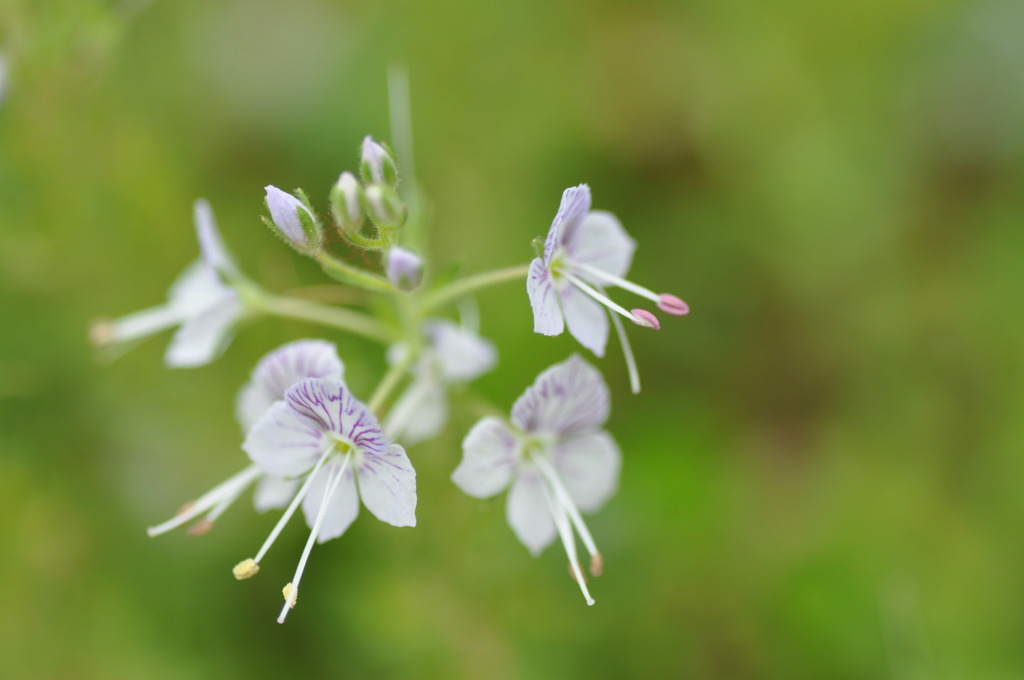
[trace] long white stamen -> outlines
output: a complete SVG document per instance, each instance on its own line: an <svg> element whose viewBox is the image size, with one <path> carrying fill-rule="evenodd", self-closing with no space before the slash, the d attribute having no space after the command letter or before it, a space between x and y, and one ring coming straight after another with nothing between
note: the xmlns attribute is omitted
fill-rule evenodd
<svg viewBox="0 0 1024 680"><path fill-rule="evenodd" d="M111 321L95 325L91 334L94 343L100 345L115 342L123 342L151 335L176 325L182 321L184 316L180 310L170 305L162 305L135 312Z"/></svg>
<svg viewBox="0 0 1024 680"><path fill-rule="evenodd" d="M641 387L640 378L635 358L623 326L620 319L614 315L610 315L612 322L621 345L627 366L631 389L632 394L639 394Z"/></svg>
<svg viewBox="0 0 1024 680"><path fill-rule="evenodd" d="M657 303L660 301L660 296L649 289L585 263L570 260L569 265L574 269L585 272L610 284L612 284L641 296Z"/></svg>
<svg viewBox="0 0 1024 680"><path fill-rule="evenodd" d="M543 490L569 561L570 569L584 596L588 606L592 606L595 602L589 592L578 559L572 529L561 504L553 500L546 484L542 484Z"/></svg>
<svg viewBox="0 0 1024 680"><path fill-rule="evenodd" d="M610 309L620 314L635 323L640 325L644 325L643 321L639 319L628 310L611 300L611 299L577 277L561 269L561 274L575 286L583 292Z"/></svg>
<svg viewBox="0 0 1024 680"><path fill-rule="evenodd" d="M165 522L155 526L147 528L148 535L152 537L165 533L186 523L211 509L219 504L230 505L246 487L262 473L254 464L250 466L237 473L209 491L192 503L188 509Z"/></svg>
<svg viewBox="0 0 1024 680"><path fill-rule="evenodd" d="M289 585L290 589L286 587L287 594L285 603L277 620L278 623L284 623L287 614L295 605L300 581L313 546L322 526L331 499L339 483L344 476L350 461L352 454L344 455L344 460L340 469L335 476L333 469L328 480L326 490L309 537L305 546L294 576Z"/></svg>
<svg viewBox="0 0 1024 680"><path fill-rule="evenodd" d="M325 452L319 459L314 467L307 476L305 481L261 547L254 559L254 563L259 563L281 532L307 494L314 478L315 477L330 454Z"/></svg>
<svg viewBox="0 0 1024 680"><path fill-rule="evenodd" d="M592 557L599 554L595 543L577 507L561 481L557 472L549 461L542 455L535 455L531 458L545 477L550 483L555 492L557 498L566 510L587 550Z"/></svg>

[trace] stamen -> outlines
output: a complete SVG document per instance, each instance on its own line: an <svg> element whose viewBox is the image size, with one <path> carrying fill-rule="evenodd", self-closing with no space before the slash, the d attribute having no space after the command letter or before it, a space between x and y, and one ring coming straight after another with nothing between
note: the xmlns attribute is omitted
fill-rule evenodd
<svg viewBox="0 0 1024 680"><path fill-rule="evenodd" d="M576 261L572 261L568 264L574 269L585 272L596 278L634 293L655 302L659 301L659 295L644 287L588 264Z"/></svg>
<svg viewBox="0 0 1024 680"><path fill-rule="evenodd" d="M683 316L689 313L689 307L684 301L677 297L670 294L665 293L660 295L657 301L658 308L667 313L677 316Z"/></svg>
<svg viewBox="0 0 1024 680"><path fill-rule="evenodd" d="M581 539L592 558L596 556L600 559L596 545L579 511L553 466L542 454L532 456L533 461L548 481L555 492L557 498L561 505L567 512ZM599 565L598 571L602 570Z"/></svg>
<svg viewBox="0 0 1024 680"><path fill-rule="evenodd" d="M611 315L611 319L622 348L626 363L630 382L631 390L633 394L639 394L641 387L639 374L637 364L629 342L621 321L617 315Z"/></svg>
<svg viewBox="0 0 1024 680"><path fill-rule="evenodd" d="M553 500L546 484L541 486L543 490L569 561L570 572L578 584L588 606L592 606L595 602L588 590L584 576L578 562L576 548L571 526L567 519L562 505Z"/></svg>
<svg viewBox="0 0 1024 680"><path fill-rule="evenodd" d="M245 580L254 576L259 572L260 568L256 561L251 558L247 558L235 566L232 571L234 576L237 580Z"/></svg>
<svg viewBox="0 0 1024 680"><path fill-rule="evenodd" d="M188 529L186 532L188 536L197 536L202 535L210 531L214 526L214 522L208 517L207 517L200 520ZM221 504L225 507L227 505Z"/></svg>
<svg viewBox="0 0 1024 680"><path fill-rule="evenodd" d="M575 286L580 290L608 308L620 314L638 325L644 325L646 324L632 313L616 303L606 296L579 278L563 270L560 273Z"/></svg>
<svg viewBox="0 0 1024 680"><path fill-rule="evenodd" d="M647 310L636 308L631 310L634 317L635 317L637 325L656 330L660 330L660 323L657 318Z"/></svg>
<svg viewBox="0 0 1024 680"><path fill-rule="evenodd" d="M603 558L600 553L596 553L591 556L590 569L591 574L595 577L600 577L603 573Z"/></svg>
<svg viewBox="0 0 1024 680"><path fill-rule="evenodd" d="M352 454L344 456L342 465L338 471L332 470L327 482L327 487L315 520L292 581L285 587L284 592L286 601L277 621L283 624L288 613L295 605L297 601L297 594L300 581L313 546L322 526L331 499L338 485L344 476L352 456Z"/></svg>
<svg viewBox="0 0 1024 680"><path fill-rule="evenodd" d="M99 347L114 343L137 339L152 335L181 323L183 316L181 310L166 304L134 312L115 320L101 319L93 322L89 331L89 336L94 345Z"/></svg>
<svg viewBox="0 0 1024 680"><path fill-rule="evenodd" d="M254 559L255 562L260 562L292 516L305 496L306 496L314 478L321 468L329 454L325 453L320 458L307 476L307 478L296 494L267 538Z"/></svg>
<svg viewBox="0 0 1024 680"><path fill-rule="evenodd" d="M161 524L147 528L148 536L153 537L165 533L186 523L221 503L225 502L229 505L239 496L244 489L262 473L254 464L237 473L209 491L194 502L187 503L173 518Z"/></svg>
<svg viewBox="0 0 1024 680"><path fill-rule="evenodd" d="M288 583L283 587L282 592L287 605L290 609L294 609L297 603L297 588L292 583Z"/></svg>

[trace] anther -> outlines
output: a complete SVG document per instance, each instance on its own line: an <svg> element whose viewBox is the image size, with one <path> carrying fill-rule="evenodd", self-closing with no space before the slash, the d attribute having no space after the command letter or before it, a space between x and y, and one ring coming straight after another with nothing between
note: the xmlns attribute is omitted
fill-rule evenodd
<svg viewBox="0 0 1024 680"><path fill-rule="evenodd" d="M666 313L677 316L683 316L688 314L690 310L687 304L679 298L670 294L664 293L658 296L657 306L660 310Z"/></svg>
<svg viewBox="0 0 1024 680"><path fill-rule="evenodd" d="M207 518L203 518L190 527L186 532L188 536L197 536L205 534L214 527L214 522Z"/></svg>
<svg viewBox="0 0 1024 680"><path fill-rule="evenodd" d="M282 588L282 593L286 602L291 609L294 609L297 603L297 588L293 587L293 583L290 582Z"/></svg>
<svg viewBox="0 0 1024 680"><path fill-rule="evenodd" d="M254 559L249 558L237 564L232 570L234 577L238 580L245 580L250 578L258 573L260 569L259 566Z"/></svg>
<svg viewBox="0 0 1024 680"><path fill-rule="evenodd" d="M99 347L112 343L116 337L115 326L113 322L107 319L98 319L91 322L88 332L89 339L94 346Z"/></svg>
<svg viewBox="0 0 1024 680"><path fill-rule="evenodd" d="M192 511L195 506L195 501L188 501L182 505L180 509L175 513L175 517L181 516Z"/></svg>
<svg viewBox="0 0 1024 680"><path fill-rule="evenodd" d="M632 314L632 320L639 326L656 330L660 329L660 323L658 320L653 314L646 310L637 308L630 310Z"/></svg>

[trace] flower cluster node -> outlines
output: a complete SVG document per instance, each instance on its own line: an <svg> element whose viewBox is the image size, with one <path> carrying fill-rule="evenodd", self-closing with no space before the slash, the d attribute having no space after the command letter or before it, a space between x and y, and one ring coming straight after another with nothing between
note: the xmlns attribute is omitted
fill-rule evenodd
<svg viewBox="0 0 1024 680"><path fill-rule="evenodd" d="M197 200L193 210L200 257L171 285L166 303L116 319L93 321L88 336L96 346L125 348L164 329L176 329L164 360L169 367L195 367L211 362L226 348L240 320L271 313L362 335L386 345L387 371L365 403L348 383L336 344L315 338L290 342L262 356L236 397L235 411L247 460L235 474L184 506L171 518L146 530L153 537L187 525L189 536L206 534L222 514L251 489L255 510L281 512L257 552L231 569L236 580L253 578L284 528L299 512L309 531L292 578L282 591L285 601L277 620L283 623L294 605L314 545L343 536L362 510L393 527L416 527L417 477L406 449L439 434L447 424L452 394L498 365L496 345L479 334L479 312L468 295L488 285L524 277L536 332L548 336L568 332L596 356L604 355L611 326L619 337L634 393L639 391L638 370L621 319L652 329L661 328L657 316L643 308L626 309L607 292L618 287L655 303L660 310L675 317L689 313L688 305L675 295L656 293L625 278L637 246L612 213L592 210L588 185L567 188L547 235L530 264L423 286L424 258L400 242L410 210L398 193L398 165L390 149L367 136L362 143L358 173L343 171L329 192L330 213L344 242L378 254L362 260L381 264L374 272L329 253L322 226L306 194L265 186L266 224L293 249L316 260L330 276L343 283L387 296L384 302L352 309L267 293L242 273L221 241L209 204ZM617 490L622 460L618 443L604 428L610 416L610 392L599 370L575 354L541 372L513 404L508 419L489 415L476 422L462 441L462 457L450 478L468 496L487 498L507 491L506 517L514 535L534 557L558 539L586 604L594 605L580 559L589 555L589 574L601 576L604 561L583 515L599 511ZM459 321L439 316L451 302L459 302Z"/></svg>

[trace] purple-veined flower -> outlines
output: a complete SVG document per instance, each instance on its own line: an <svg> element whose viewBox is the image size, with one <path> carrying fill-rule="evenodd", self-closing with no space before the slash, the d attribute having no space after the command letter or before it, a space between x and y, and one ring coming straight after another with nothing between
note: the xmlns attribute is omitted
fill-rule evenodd
<svg viewBox="0 0 1024 680"><path fill-rule="evenodd" d="M402 446L389 442L375 417L365 405L355 398L341 380L328 378L308 378L287 389L284 400L273 405L251 429L242 447L263 473L277 477L303 479L301 487L255 557L240 562L233 570L237 579L248 578L258 572L260 561L300 504L311 531L293 578L284 589L285 603L278 618L281 623L296 603L299 585L314 542L323 542L342 535L357 517L360 500L379 519L395 526L415 526L416 487L415 472Z"/></svg>
<svg viewBox="0 0 1024 680"><path fill-rule="evenodd" d="M121 346L126 348L138 341L169 328L178 327L165 354L165 364L170 367L195 367L207 364L219 356L230 342L235 324L245 315L245 307L236 289L243 279L222 242L209 203L199 199L194 206L195 224L202 257L188 267L172 285L165 304L133 313L118 319L95 321L90 329L90 338L97 347Z"/></svg>
<svg viewBox="0 0 1024 680"><path fill-rule="evenodd" d="M420 357L412 369L413 379L409 386L397 400L385 419L385 430L391 438L400 439L408 446L434 437L443 429L448 417L448 405L447 390L451 387L469 382L492 369L497 364L497 354L493 343L479 335L471 329L443 319L430 319L425 324L425 344ZM393 365L401 360L408 350L404 342L390 347L389 359Z"/></svg>
<svg viewBox="0 0 1024 680"><path fill-rule="evenodd" d="M575 339L599 357L603 356L607 345L609 315L620 339L629 370L633 393L639 392L639 379L633 355L620 320L620 315L643 327L657 329L661 326L653 314L643 309L628 310L611 300L605 292L604 287L617 286L655 302L662 311L674 315L686 315L690 309L683 301L671 294L657 294L624 278L629 269L636 246L613 213L591 210L590 188L584 184L565 190L557 213L546 238L543 256L532 260L527 281L527 289L534 315L534 331L549 336L560 335L566 326Z"/></svg>
<svg viewBox="0 0 1024 680"><path fill-rule="evenodd" d="M248 383L240 390L236 403L236 414L245 435L271 406L283 399L288 388L306 378L332 378L340 380L343 376L343 365L333 344L322 340L300 340L282 346L269 353L259 361ZM267 474L253 463L209 491L198 499L187 504L175 517L148 529L149 536L156 536L174 529L202 516L189 530L189 535L199 535L210 530L218 517L226 511L251 484L256 483L254 506L258 512L287 506L299 488L298 480Z"/></svg>
<svg viewBox="0 0 1024 680"><path fill-rule="evenodd" d="M609 391L599 371L575 354L566 361L546 369L513 405L510 422L494 417L484 417L470 430L463 443L463 460L451 476L454 483L468 495L486 499L508 488L507 513L509 524L522 543L536 556L559 535L568 557L570 568L588 604L594 604L577 558L576 533L590 555L590 573L599 577L604 563L580 512L595 512L616 492L621 465L621 453L613 438L602 429L610 413Z"/></svg>

